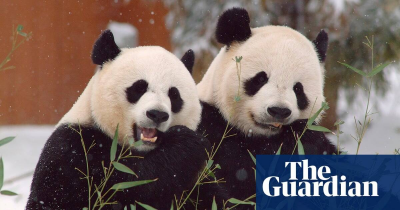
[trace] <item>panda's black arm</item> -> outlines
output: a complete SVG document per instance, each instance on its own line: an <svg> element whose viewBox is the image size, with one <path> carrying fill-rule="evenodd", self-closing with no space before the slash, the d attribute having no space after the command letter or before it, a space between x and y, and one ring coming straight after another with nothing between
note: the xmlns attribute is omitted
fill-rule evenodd
<svg viewBox="0 0 400 210"><path fill-rule="evenodd" d="M207 158L206 150L210 151L210 144L207 139L184 126L174 126L161 136L162 142L157 148L147 153L143 159L135 159L130 168L138 174L139 180L157 179L157 181L144 185L133 188L129 192L129 197L134 197L137 201L149 204L159 209L170 209L175 194L178 199L184 190L190 191L193 187L200 171L204 168ZM130 199L128 198L117 198L117 200Z"/></svg>
<svg viewBox="0 0 400 210"><path fill-rule="evenodd" d="M80 140L79 135L68 128L61 126L55 130L46 143L43 149L36 167L33 178L30 193L27 204L26 209L73 209L79 207L84 207L88 205L87 194L87 187L78 187L83 185L79 172L75 170L75 167L82 169L84 169L84 158L82 146L72 149L75 141L79 144Z"/></svg>

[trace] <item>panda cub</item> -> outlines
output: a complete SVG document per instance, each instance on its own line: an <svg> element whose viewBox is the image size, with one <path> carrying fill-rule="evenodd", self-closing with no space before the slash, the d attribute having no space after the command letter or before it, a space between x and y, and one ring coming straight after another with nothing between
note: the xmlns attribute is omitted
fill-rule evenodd
<svg viewBox="0 0 400 210"><path fill-rule="evenodd" d="M117 201L115 205L107 205L102 209L123 209L126 205L133 204L137 201L147 204L159 209L169 209L175 195L180 196L184 190L190 190L198 174L204 166L207 158L205 149L209 150L210 142L194 132L200 120L201 106L196 91L196 86L190 74L194 63L194 53L190 49L183 57L181 61L163 48L152 46L129 49L119 49L114 41L113 34L108 30L103 32L94 45L92 55L93 62L101 66L92 78L84 91L72 108L61 120L45 145L34 173L27 209L81 209L89 206L87 181L78 170L86 173L86 163L80 135L77 131L81 130L82 138L88 154L89 173L92 178L91 202L92 208L97 197L94 189L99 186L104 176L103 163L107 168L110 164L110 150L115 132L118 126L118 147L116 155L120 154L122 145L129 146L127 139L142 140L142 145L130 148L131 156L140 156L144 158L126 158L119 161L137 174L137 176L115 170L109 179L103 193L117 183L144 180L158 180L147 184L119 191L109 202ZM106 197L115 192L111 190ZM93 142L94 146L87 150Z"/></svg>
<svg viewBox="0 0 400 210"><path fill-rule="evenodd" d="M255 193L254 164L248 151L254 155L267 154L271 155L276 153L282 144L281 154L297 154L296 141L293 133L300 136L306 124L308 118L320 108L323 101L324 69L323 65L328 42L328 37L324 30L320 32L315 40L311 42L298 32L290 28L281 26L268 26L257 28L249 28L250 19L246 10L239 8L234 8L224 12L217 21L216 36L218 42L225 45L213 61L202 80L197 86L200 99L203 107L201 122L197 131L205 134L212 144L219 144L228 122L231 129L228 135L235 135L224 139L215 157L215 162L220 164L222 169L217 172L216 177L225 179L224 192L230 198L245 199ZM333 154L336 150L323 133L307 130L301 139L306 154ZM234 59L242 55L240 79L238 77L238 71ZM239 90L240 100L235 100Z"/></svg>

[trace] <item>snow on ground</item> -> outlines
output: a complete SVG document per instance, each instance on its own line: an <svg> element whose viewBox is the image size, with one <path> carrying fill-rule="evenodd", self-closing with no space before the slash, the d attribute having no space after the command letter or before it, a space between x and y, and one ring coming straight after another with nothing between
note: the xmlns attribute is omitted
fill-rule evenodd
<svg viewBox="0 0 400 210"><path fill-rule="evenodd" d="M4 165L4 169L5 183L2 189L5 190L10 190L19 194L16 196L0 196L0 210L20 210L24 209L29 195L30 186L32 179L33 172L38 161L40 153L46 141L54 129L54 125L44 126L36 126L30 125L28 126L0 126L0 139L10 136L16 136L16 138L11 142L0 147L0 155L3 159Z"/></svg>

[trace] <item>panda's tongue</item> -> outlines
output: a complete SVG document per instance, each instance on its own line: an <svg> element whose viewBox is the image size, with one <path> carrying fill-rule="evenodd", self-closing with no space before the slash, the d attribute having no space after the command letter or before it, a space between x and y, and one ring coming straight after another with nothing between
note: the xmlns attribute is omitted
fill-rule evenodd
<svg viewBox="0 0 400 210"><path fill-rule="evenodd" d="M143 137L148 138L154 138L156 136L157 132L158 131L154 128L141 128L141 132L143 136Z"/></svg>

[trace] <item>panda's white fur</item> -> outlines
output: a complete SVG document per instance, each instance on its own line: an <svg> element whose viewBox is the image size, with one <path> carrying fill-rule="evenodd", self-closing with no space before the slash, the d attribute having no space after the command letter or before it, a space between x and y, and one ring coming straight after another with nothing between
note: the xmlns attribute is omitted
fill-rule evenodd
<svg viewBox="0 0 400 210"><path fill-rule="evenodd" d="M308 118L320 108L321 104L325 99L323 95L324 75L324 67L319 61L314 45L308 39L298 32L288 27L280 26L266 26L251 29L251 38L243 42L233 42L229 47L225 46L221 49L197 87L200 99L205 102L216 106L222 113L225 119L245 133L251 129L254 135L272 136L278 131L257 127L251 117L253 113L254 119L265 124L275 123L266 110L271 106L283 106L288 108L293 112L283 123L290 124L295 120ZM269 78L268 83L263 86L255 96L247 96L243 90L243 82L261 71L265 71ZM293 87L297 82L301 82L305 92L311 104L304 110L299 109ZM240 100L235 103L235 99L239 84L235 59L236 56L242 56L240 82Z"/></svg>
<svg viewBox="0 0 400 210"><path fill-rule="evenodd" d="M195 131L200 120L201 107L196 92L196 87L190 73L179 59L171 53L160 47L152 46L146 46L129 49L121 49L121 53L114 60L104 63L101 70L97 70L84 91L72 108L61 120L57 125L76 123L87 125L96 125L112 138L117 127L119 124L119 141L121 145L126 139L126 137L133 137L134 124L141 127L148 128L155 128L160 131L165 131L169 128L175 125L184 125ZM149 84L147 92L143 95L137 103L132 104L127 100L126 89L139 79L146 80ZM172 86L178 88L181 97L184 102L182 109L177 113L171 112L171 103L167 93ZM146 111L156 109L168 113L169 117L168 120L157 125L146 116ZM148 151L155 147L150 144L144 144L134 149L142 151Z"/></svg>

